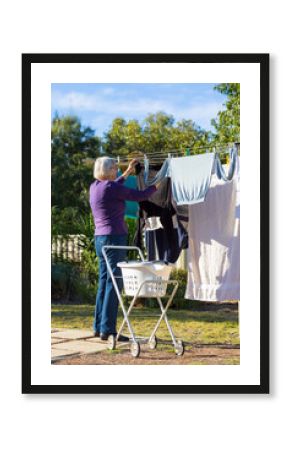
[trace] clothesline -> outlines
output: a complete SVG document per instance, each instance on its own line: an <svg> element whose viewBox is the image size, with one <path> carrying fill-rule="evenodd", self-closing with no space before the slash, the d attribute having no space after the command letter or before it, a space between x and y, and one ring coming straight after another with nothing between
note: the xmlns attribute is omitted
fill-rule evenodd
<svg viewBox="0 0 290 450"><path fill-rule="evenodd" d="M190 153L193 151L202 150L206 150L207 153L211 150L216 153L229 153L232 147L236 146L239 152L240 148L240 142L235 142L233 143L221 144L206 146L197 147L190 149L191 148L177 149L167 149L162 152L154 152L146 153L136 152L135 157L139 159L144 159L149 158L151 162L161 162L169 156L175 157L182 156L190 156L195 153ZM126 162L134 157L134 152L130 155L131 156L127 155L123 157L119 156L117 158L119 163Z"/></svg>
<svg viewBox="0 0 290 450"><path fill-rule="evenodd" d="M139 203L139 211L136 215L137 221L137 230L134 243L138 248L145 243L148 260L162 260L172 264L176 263L183 249L187 249L188 271L186 298L194 300L207 301L221 301L240 298L239 285L240 238L239 231L239 195L238 191L239 169L238 146L231 146L230 159L228 167L224 167L221 161L221 155L213 152L203 152L192 157L166 158L160 169L152 164L151 156L144 160L144 167L136 174L136 184L139 190L144 190L151 184L160 183L158 190L148 201Z"/></svg>

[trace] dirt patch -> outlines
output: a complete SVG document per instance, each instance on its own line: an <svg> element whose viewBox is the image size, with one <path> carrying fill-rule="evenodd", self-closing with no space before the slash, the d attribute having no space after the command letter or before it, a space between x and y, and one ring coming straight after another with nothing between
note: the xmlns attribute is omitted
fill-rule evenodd
<svg viewBox="0 0 290 450"><path fill-rule="evenodd" d="M129 349L118 349L114 351L107 350L94 354L67 357L63 359L52 362L52 364L59 365L235 365L240 364L240 351L238 346L219 347L215 346L191 346L186 348L183 356L176 356L172 348L150 350L145 347L141 348L140 356L137 358L132 357Z"/></svg>

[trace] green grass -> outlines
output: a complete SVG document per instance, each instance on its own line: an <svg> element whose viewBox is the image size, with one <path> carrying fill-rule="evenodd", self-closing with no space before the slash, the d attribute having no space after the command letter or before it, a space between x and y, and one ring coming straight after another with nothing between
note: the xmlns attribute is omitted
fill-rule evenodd
<svg viewBox="0 0 290 450"><path fill-rule="evenodd" d="M238 355L237 357L233 357L229 358L225 357L222 359L220 359L218 364L221 365L240 365L240 358ZM190 364L193 365L211 365L211 361L205 361L201 358L200 360L194 361Z"/></svg>
<svg viewBox="0 0 290 450"><path fill-rule="evenodd" d="M169 309L168 316L171 325L176 336L185 341L200 344L213 344L217 343L228 344L239 344L238 308L229 308L222 306L208 310L199 310L195 311L189 310L179 310ZM92 329L94 310L94 305L52 305L51 309L52 313L51 320L51 324L53 328L69 328ZM135 333L139 336L148 336L153 329L159 317L152 317L153 314L158 314L159 310L145 307L133 308L134 319L132 315L130 320L133 326ZM163 320L157 332L157 337L167 339L169 336L165 322ZM123 317L122 314L119 310L118 321L118 327ZM140 317L143 315L150 315L150 317Z"/></svg>

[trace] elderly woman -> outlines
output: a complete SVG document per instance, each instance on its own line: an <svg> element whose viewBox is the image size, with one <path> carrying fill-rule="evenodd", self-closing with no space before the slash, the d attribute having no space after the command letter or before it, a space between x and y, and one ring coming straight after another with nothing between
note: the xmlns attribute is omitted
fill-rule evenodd
<svg viewBox="0 0 290 450"><path fill-rule="evenodd" d="M127 169L121 176L117 178L117 174L118 168L116 162L113 158L105 157L96 158L94 169L94 178L96 179L90 187L90 203L94 220L95 228L95 246L99 264L99 282L96 300L95 316L93 327L95 336L99 337L103 340L107 340L109 335L116 335L116 326L118 306L118 299L102 253L102 247L105 245L126 246L128 231L124 218L125 214L125 200L142 201L148 199L156 190L157 186L151 186L142 191L126 188L123 183L128 176L133 170L138 160L132 160ZM120 270L117 266L118 262L123 261L126 257L126 250L112 250L106 251L114 276L121 276ZM120 290L123 286L121 277L116 279ZM120 336L118 340L129 340L124 336Z"/></svg>

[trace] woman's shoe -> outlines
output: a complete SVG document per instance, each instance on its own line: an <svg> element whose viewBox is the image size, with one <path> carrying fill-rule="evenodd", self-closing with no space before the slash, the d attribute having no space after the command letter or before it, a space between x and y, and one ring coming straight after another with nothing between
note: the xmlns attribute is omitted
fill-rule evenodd
<svg viewBox="0 0 290 450"><path fill-rule="evenodd" d="M127 342L129 341L129 337L122 335L120 335L118 339L118 342ZM101 340L107 341L109 336L111 335L104 333L100 333L100 336ZM115 334L114 336L116 337L117 335Z"/></svg>
<svg viewBox="0 0 290 450"><path fill-rule="evenodd" d="M108 340L109 335L104 333L100 333L100 336L101 340L106 341Z"/></svg>

